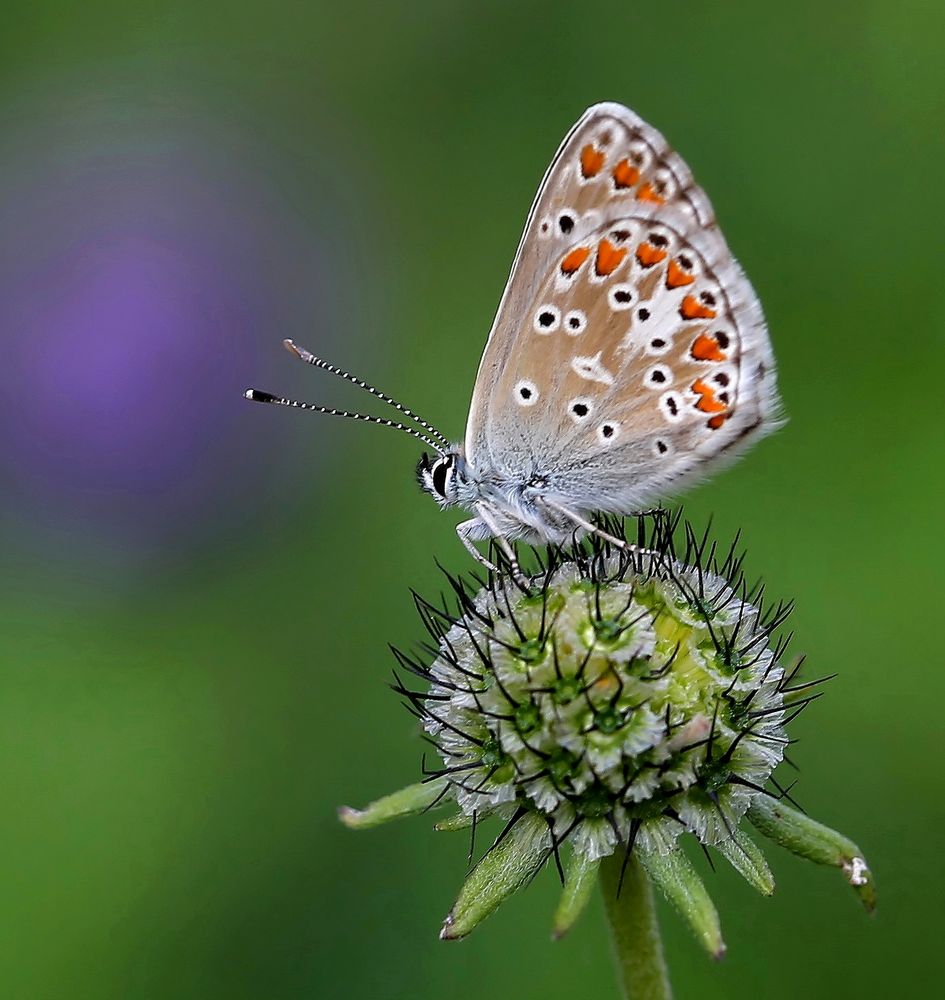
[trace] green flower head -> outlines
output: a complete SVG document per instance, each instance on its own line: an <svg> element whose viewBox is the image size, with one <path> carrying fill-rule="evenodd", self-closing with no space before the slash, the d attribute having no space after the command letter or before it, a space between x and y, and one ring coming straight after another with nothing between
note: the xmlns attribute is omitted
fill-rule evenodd
<svg viewBox="0 0 945 1000"><path fill-rule="evenodd" d="M552 859L565 887L553 927L559 936L573 923L589 897L598 868L606 858L619 863L618 885L631 855L679 908L709 952L719 957L724 950L717 915L698 876L679 847L680 837L691 837L722 855L761 892L773 892L773 880L761 852L740 828L744 820L801 854L842 866L868 906L872 905L872 879L856 846L786 805L787 793L773 776L789 743L786 726L813 698L815 684L798 681L799 663L785 663L785 640L775 639L791 606L764 607L762 588L747 586L734 545L724 556L685 526L685 548L673 541L679 533L658 519L645 548L619 548L597 543L554 549L525 582L501 570L474 584L449 577L457 607L439 607L417 597L418 610L432 638L425 660L396 652L400 665L425 684L417 691L398 678L395 687L420 720L440 759L421 782L360 811L341 811L350 826L370 826L389 818L453 803L457 811L437 828L461 830L493 816L501 823L496 841L470 875L442 929L443 938L462 937Z"/></svg>

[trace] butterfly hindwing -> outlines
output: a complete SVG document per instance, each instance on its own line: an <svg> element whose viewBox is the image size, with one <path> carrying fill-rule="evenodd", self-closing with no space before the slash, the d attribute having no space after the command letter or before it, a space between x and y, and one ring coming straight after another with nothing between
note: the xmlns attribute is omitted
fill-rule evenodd
<svg viewBox="0 0 945 1000"><path fill-rule="evenodd" d="M539 190L479 370L467 429L466 452L472 464L509 476L524 468L547 477L548 495L577 509L628 512L651 504L667 488L771 427L776 400L774 366L758 301L715 224L711 206L686 167L658 133L620 105L591 107L563 142Z"/></svg>

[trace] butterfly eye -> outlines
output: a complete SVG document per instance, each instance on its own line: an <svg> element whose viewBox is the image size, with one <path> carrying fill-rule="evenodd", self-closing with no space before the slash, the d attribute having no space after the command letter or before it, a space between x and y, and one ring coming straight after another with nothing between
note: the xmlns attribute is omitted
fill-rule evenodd
<svg viewBox="0 0 945 1000"><path fill-rule="evenodd" d="M436 492L442 497L446 498L448 478L451 476L453 463L451 457L437 463L432 470L432 484Z"/></svg>
<svg viewBox="0 0 945 1000"><path fill-rule="evenodd" d="M513 393L516 401L520 406L527 407L535 405L539 398L539 394L536 384L526 379L522 379L514 386Z"/></svg>

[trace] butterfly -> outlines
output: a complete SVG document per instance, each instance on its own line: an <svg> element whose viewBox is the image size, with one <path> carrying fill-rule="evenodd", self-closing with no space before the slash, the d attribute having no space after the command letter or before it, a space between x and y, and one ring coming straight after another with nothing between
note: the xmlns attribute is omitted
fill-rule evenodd
<svg viewBox="0 0 945 1000"><path fill-rule="evenodd" d="M479 366L463 443L453 444L431 424L377 388L287 341L285 345L304 361L354 383L395 407L408 423L291 400L250 389L246 398L364 420L406 431L430 446L417 467L418 482L442 507L465 507L473 516L456 527L459 537L478 561L491 565L472 542L494 538L517 568L510 540L559 544L589 532L626 547L594 521L597 514L628 515L644 511L725 463L781 423L775 364L759 299L724 241L709 200L661 134L621 104L604 102L588 108L563 140L539 187Z"/></svg>

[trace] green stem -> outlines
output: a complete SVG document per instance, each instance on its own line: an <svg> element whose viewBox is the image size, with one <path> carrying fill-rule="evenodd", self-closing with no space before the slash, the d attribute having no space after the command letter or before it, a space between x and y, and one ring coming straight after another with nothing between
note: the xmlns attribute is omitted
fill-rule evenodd
<svg viewBox="0 0 945 1000"><path fill-rule="evenodd" d="M636 858L631 856L624 871L622 886L620 882L624 859L623 852L619 850L602 862L600 880L623 996L628 1000L671 1000L671 992L654 903L654 896L650 879Z"/></svg>

